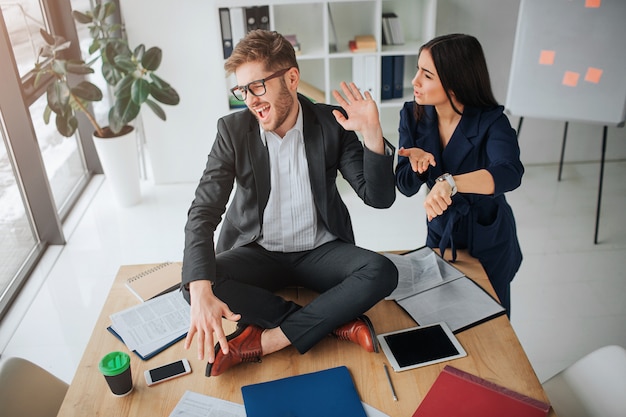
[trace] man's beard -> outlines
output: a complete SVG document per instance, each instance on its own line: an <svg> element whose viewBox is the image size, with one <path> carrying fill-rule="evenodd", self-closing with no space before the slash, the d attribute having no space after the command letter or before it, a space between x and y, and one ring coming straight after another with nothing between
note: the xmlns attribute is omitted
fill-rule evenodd
<svg viewBox="0 0 626 417"><path fill-rule="evenodd" d="M269 124L264 124L259 118L256 112L251 109L249 109L257 119L265 131L271 131L273 132L284 124L289 115L294 102L293 96L289 92L285 84L284 80L281 80L281 87L279 95L274 104L271 105L272 118L268 120Z"/></svg>

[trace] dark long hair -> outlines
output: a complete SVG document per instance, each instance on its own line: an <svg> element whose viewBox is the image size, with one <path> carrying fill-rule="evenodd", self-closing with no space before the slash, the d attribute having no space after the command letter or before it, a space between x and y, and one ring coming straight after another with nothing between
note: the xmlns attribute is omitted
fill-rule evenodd
<svg viewBox="0 0 626 417"><path fill-rule="evenodd" d="M454 92L457 100L467 106L487 108L499 105L493 95L485 57L480 43L474 36L462 34L449 34L434 38L420 48L419 53L425 50L429 51L431 55L443 88L454 110L459 114L462 114L456 107L451 99L450 92ZM423 115L423 107L415 102L415 114L418 121Z"/></svg>

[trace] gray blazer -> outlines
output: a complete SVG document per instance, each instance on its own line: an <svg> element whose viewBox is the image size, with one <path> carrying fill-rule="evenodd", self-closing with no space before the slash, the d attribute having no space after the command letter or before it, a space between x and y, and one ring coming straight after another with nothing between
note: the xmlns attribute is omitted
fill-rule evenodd
<svg viewBox="0 0 626 417"><path fill-rule="evenodd" d="M263 215L270 194L270 177L269 154L260 137L259 123L248 109L218 119L217 135L188 213L188 218L185 228L185 245L183 261L182 283L186 286L190 281L201 279L214 280L216 272L215 255L220 252L251 243L260 237ZM388 155L380 155L369 150L363 146L354 132L344 130L337 122L331 112L339 107L322 104L314 104L302 95L298 96L303 112L303 135L314 201L320 218L332 234L342 241L354 243L354 236L349 213L338 192L335 182L338 170L366 204L376 208L389 208L395 200L395 182L393 169L394 147L386 141L386 145L393 151ZM214 251L214 233L225 211L236 180L235 193L226 213L217 245Z"/></svg>

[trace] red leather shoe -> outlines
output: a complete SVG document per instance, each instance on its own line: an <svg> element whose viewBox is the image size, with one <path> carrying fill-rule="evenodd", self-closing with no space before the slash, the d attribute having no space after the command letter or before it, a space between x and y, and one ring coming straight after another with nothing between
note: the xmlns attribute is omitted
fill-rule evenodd
<svg viewBox="0 0 626 417"><path fill-rule="evenodd" d="M212 363L207 363L205 374L207 377L220 375L232 367L245 362L260 362L262 354L261 341L261 336L263 329L253 325L245 325L240 327L233 333L227 336L229 352L226 356L223 353L218 342L215 347L215 361Z"/></svg>
<svg viewBox="0 0 626 417"><path fill-rule="evenodd" d="M374 329L372 324L368 317L363 315L341 326L333 331L332 334L340 340L350 341L359 345L369 352L378 352L378 346Z"/></svg>

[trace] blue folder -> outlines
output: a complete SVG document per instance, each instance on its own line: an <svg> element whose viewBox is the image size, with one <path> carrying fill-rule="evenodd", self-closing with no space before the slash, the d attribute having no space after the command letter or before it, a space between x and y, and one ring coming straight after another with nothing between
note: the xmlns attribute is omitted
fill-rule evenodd
<svg viewBox="0 0 626 417"><path fill-rule="evenodd" d="M404 55L393 56L393 74L392 79L393 77L392 85L393 83L392 94L393 98L402 98L404 93Z"/></svg>
<svg viewBox="0 0 626 417"><path fill-rule="evenodd" d="M245 386L241 388L247 417L271 417L286 416L309 417L367 417L349 371L344 365L326 370L279 379Z"/></svg>
<svg viewBox="0 0 626 417"><path fill-rule="evenodd" d="M394 72L393 68L394 56L381 56L381 100L393 99L394 78L393 80Z"/></svg>
<svg viewBox="0 0 626 417"><path fill-rule="evenodd" d="M177 337L173 340L160 347L154 351L144 354L143 355L135 350L132 351L141 359L145 361L155 356L159 353L163 351L173 345L187 336L187 331L185 333ZM115 330L112 326L107 326L107 330L123 343L125 343L122 338Z"/></svg>

